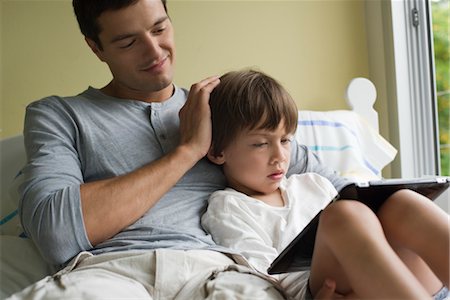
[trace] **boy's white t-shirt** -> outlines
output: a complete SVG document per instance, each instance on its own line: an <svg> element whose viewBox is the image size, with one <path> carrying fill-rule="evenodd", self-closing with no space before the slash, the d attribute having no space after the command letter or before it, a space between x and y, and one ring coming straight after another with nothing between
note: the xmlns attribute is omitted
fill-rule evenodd
<svg viewBox="0 0 450 300"><path fill-rule="evenodd" d="M202 218L202 225L212 236L216 243L237 250L242 253L255 268L262 272L267 273L267 269L280 252L285 248L319 211L323 209L338 193L329 180L315 173L305 173L291 176L282 180L280 186L285 205L281 207L275 207L230 188L213 193L209 199L208 209Z"/></svg>

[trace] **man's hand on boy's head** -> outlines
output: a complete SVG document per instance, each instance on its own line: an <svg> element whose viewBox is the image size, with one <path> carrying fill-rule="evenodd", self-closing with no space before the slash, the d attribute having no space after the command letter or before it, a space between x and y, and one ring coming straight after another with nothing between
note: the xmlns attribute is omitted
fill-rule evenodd
<svg viewBox="0 0 450 300"><path fill-rule="evenodd" d="M205 79L191 86L187 100L185 104L180 111L180 145L188 145L193 155L200 159L206 155L211 143L212 134L211 113L209 103L209 98L212 91L220 82L219 77L213 76Z"/></svg>

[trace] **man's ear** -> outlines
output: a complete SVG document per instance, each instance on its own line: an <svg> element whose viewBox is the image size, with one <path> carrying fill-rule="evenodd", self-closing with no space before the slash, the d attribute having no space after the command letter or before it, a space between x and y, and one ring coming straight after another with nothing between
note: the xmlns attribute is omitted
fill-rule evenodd
<svg viewBox="0 0 450 300"><path fill-rule="evenodd" d="M212 162L218 165L221 165L225 163L225 157L222 151L218 156L217 154L217 156L213 154L213 146L211 146L207 154L208 159Z"/></svg>
<svg viewBox="0 0 450 300"><path fill-rule="evenodd" d="M85 40L88 45L97 57L102 61L104 61L102 57L102 51L99 47L97 43L91 39L90 39L86 37L85 36Z"/></svg>

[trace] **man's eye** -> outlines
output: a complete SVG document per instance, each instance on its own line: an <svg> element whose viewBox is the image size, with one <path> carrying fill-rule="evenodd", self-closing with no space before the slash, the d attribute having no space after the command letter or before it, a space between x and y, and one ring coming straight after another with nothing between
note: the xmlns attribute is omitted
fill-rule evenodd
<svg viewBox="0 0 450 300"><path fill-rule="evenodd" d="M162 34L165 30L167 28L163 27L161 28L155 29L153 32L153 34L157 35Z"/></svg>
<svg viewBox="0 0 450 300"><path fill-rule="evenodd" d="M129 41L128 43L125 43L120 46L119 47L123 49L129 48L134 44L135 40L131 40L133 41Z"/></svg>

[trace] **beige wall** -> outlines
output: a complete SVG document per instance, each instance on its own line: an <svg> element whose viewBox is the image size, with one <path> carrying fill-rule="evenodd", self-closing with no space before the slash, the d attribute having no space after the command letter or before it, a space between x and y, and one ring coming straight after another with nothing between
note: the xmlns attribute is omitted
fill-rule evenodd
<svg viewBox="0 0 450 300"><path fill-rule="evenodd" d="M175 82L180 86L189 87L192 83L212 74L220 74L226 71L246 67L255 67L268 73L283 83L303 109L329 109L346 108L343 93L348 81L355 76L369 76L369 63L366 38L364 1L352 0L306 1L217 1L169 0L169 12L175 27L177 47L177 68ZM110 80L109 70L99 62L84 43L72 12L71 1L65 0L44 1L36 0L2 0L1 15L1 95L0 138L21 133L25 106L32 101L51 94L70 95L80 92L89 85L100 87Z"/></svg>
<svg viewBox="0 0 450 300"><path fill-rule="evenodd" d="M59 0L55 1L42 1L2 0L2 18L2 83L1 100L2 106L1 121L2 137L13 135L21 132L25 107L30 102L48 95L69 95L78 93L89 85L99 86L107 82L110 77L108 71L86 47L82 36L79 31L71 9L71 2Z"/></svg>

